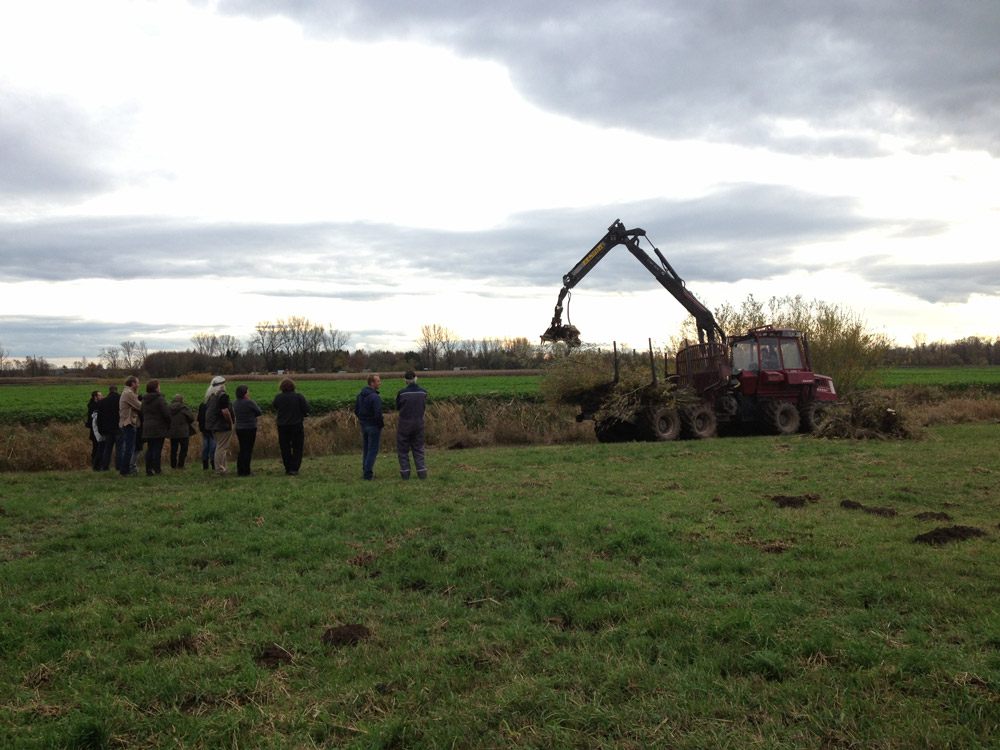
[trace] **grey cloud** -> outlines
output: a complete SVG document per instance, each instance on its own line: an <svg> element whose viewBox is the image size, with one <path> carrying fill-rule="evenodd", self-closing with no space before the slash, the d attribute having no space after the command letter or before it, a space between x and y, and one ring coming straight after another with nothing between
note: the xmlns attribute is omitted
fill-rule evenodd
<svg viewBox="0 0 1000 750"><path fill-rule="evenodd" d="M224 11L261 16L282 14L300 21L310 33L370 39L387 38L422 39L449 46L466 55L503 61L524 94L545 108L603 125L632 128L656 135L704 137L766 145L791 152L870 155L878 151L877 141L859 136L786 137L774 127L777 119L799 120L833 133L845 130L897 133L921 138L928 148L949 146L949 137L969 147L1000 151L1000 58L995 51L1000 33L1000 5L979 0L885 0L881 2L806 3L784 0L750 3L743 0L631 0L614 4L600 1L472 3L460 0L415 3L399 0L222 0L219 5Z"/></svg>
<svg viewBox="0 0 1000 750"><path fill-rule="evenodd" d="M894 265L886 263L880 258L865 258L849 269L873 284L922 299L930 303L967 303L973 294L995 296L1000 294L1000 261L962 264L910 265Z"/></svg>
<svg viewBox="0 0 1000 750"><path fill-rule="evenodd" d="M6 280L41 279L48 281L84 278L198 278L239 274L248 267L256 277L300 281L327 281L350 286L345 292L312 292L308 295L373 300L408 292L407 279L417 275L449 280L454 290L483 284L559 287L563 275L594 245L617 217L631 227L643 227L681 277L689 281L727 282L774 277L802 264L791 259L796 248L808 242L839 240L885 223L861 216L854 199L815 195L776 185L734 184L700 198L684 201L650 200L608 207L539 211L518 215L494 231L454 232L362 223L290 225L196 224L155 219L86 219L0 224L0 272ZM614 250L582 284L595 289L626 290L656 287L655 279L623 249ZM924 235L942 231L938 223L914 220L893 226L898 235ZM831 261L825 257L814 264L815 269Z"/></svg>
<svg viewBox="0 0 1000 750"><path fill-rule="evenodd" d="M318 292L314 290L296 290L275 292L264 290L259 290L251 293L269 297L301 299L306 298L334 299L358 302L379 302L394 298L409 296L416 296L416 293L408 293L396 287L386 287L367 290L351 291L345 291L341 290L328 292Z"/></svg>
<svg viewBox="0 0 1000 750"><path fill-rule="evenodd" d="M65 197L95 192L111 183L112 177L100 164L101 156L108 151L111 144L111 137L84 114L61 102L0 91L0 109L3 113L0 123L0 200L21 200L27 197L48 196Z"/></svg>
<svg viewBox="0 0 1000 750"><path fill-rule="evenodd" d="M86 356L91 359L96 359L101 349L117 346L123 341L132 340L137 341L146 340L150 349L186 349L191 347L190 337L179 334L172 336L173 329L167 324L157 324L129 321L95 321L77 317L51 316L0 316L0 342L12 358L31 356L50 358L68 356ZM155 335L156 346L152 343Z"/></svg>

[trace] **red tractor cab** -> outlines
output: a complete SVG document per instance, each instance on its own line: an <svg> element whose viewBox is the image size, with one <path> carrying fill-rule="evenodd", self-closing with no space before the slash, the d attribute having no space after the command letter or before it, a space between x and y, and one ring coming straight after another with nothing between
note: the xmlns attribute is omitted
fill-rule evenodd
<svg viewBox="0 0 1000 750"><path fill-rule="evenodd" d="M815 429L823 415L825 407L837 402L837 395L832 379L812 372L806 336L799 331L767 325L750 329L746 334L729 338L726 344L697 344L682 349L677 356L678 384L695 389L704 404L711 405L719 424L736 426L756 423L772 433L787 434L800 430L807 432Z"/></svg>

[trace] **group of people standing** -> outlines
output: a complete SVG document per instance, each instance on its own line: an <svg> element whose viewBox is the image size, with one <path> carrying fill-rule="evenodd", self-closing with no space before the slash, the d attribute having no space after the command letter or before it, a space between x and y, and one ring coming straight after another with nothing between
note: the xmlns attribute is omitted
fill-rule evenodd
<svg viewBox="0 0 1000 750"><path fill-rule="evenodd" d="M145 471L147 476L160 475L163 446L169 437L171 469L185 469L191 435L196 434L195 423L202 434L202 467L221 475L229 475L228 448L234 433L238 444L236 475L249 477L261 409L249 396L249 387L244 384L236 388L234 401L229 398L224 376L213 377L196 414L178 393L168 405L156 379L147 382L144 395L139 395L139 378L130 375L121 394L115 385L109 386L107 397L99 391L92 391L86 423L92 443L91 463L94 471L110 471L113 455L115 469L121 477L137 476L137 457L145 446ZM412 370L403 375L407 385L395 396L399 419L397 430L397 451L401 478L410 479L410 452L418 478L426 479L427 471L424 452L427 391L417 385L417 377ZM273 400L280 451L286 475L297 476L301 467L305 437L304 421L310 412L310 406L291 378L284 378L279 385L279 392ZM384 425L379 374L371 374L356 399L355 412L361 425L362 443L362 475L365 480L372 480Z"/></svg>

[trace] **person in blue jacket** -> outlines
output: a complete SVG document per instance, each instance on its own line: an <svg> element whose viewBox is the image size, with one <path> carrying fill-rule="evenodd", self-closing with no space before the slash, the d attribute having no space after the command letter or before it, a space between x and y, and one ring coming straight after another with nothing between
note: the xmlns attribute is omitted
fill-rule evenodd
<svg viewBox="0 0 1000 750"><path fill-rule="evenodd" d="M372 372L367 379L367 384L356 397L355 412L361 424L363 451L363 479L371 481L374 477L374 466L380 445L381 433L384 423L381 398L378 389L382 380L378 374Z"/></svg>
<svg viewBox="0 0 1000 750"><path fill-rule="evenodd" d="M411 369L403 375L407 385L397 393L396 404L399 416L397 430L397 455L399 462L401 479L409 479L411 472L409 457L411 450L418 478L427 479L424 447L425 443L425 425L424 416L428 394L426 390L417 385L417 376Z"/></svg>

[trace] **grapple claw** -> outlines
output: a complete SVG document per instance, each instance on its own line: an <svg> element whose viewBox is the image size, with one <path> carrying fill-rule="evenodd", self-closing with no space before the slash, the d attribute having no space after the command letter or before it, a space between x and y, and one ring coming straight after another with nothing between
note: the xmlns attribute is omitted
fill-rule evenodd
<svg viewBox="0 0 1000 750"><path fill-rule="evenodd" d="M577 347L581 346L580 332L574 325L551 325L541 336L541 341L555 343L560 342L564 342L571 347Z"/></svg>

